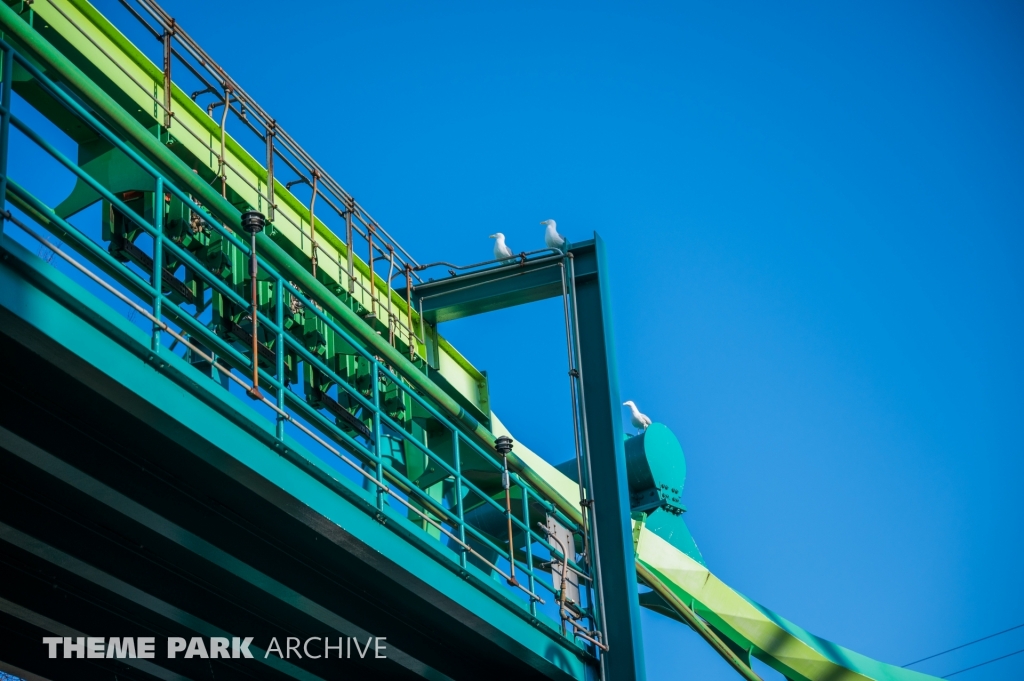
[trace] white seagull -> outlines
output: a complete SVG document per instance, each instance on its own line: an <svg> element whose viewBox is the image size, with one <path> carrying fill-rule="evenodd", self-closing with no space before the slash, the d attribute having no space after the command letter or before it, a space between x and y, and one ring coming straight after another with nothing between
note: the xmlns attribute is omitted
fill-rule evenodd
<svg viewBox="0 0 1024 681"><path fill-rule="evenodd" d="M546 226L546 230L544 236L544 241L547 247L550 248L561 249L565 243L565 238L557 232L556 223L554 220L549 219L539 223Z"/></svg>
<svg viewBox="0 0 1024 681"><path fill-rule="evenodd" d="M497 260L509 259L513 257L513 251L509 248L505 242L505 238L504 234L499 232L488 237L496 240L493 251L494 257Z"/></svg>
<svg viewBox="0 0 1024 681"><path fill-rule="evenodd" d="M647 416L639 411L633 401L625 401L622 406L629 406L631 410L631 423L639 432L641 429L646 430L652 423L651 419Z"/></svg>

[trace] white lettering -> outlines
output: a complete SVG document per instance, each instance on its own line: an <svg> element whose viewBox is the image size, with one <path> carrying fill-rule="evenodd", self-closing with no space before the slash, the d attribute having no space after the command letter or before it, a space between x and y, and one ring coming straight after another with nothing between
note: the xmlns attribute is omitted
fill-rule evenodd
<svg viewBox="0 0 1024 681"><path fill-rule="evenodd" d="M381 641L385 641L387 637L377 637L375 647L375 657L379 659L386 658L386 655L381 655L380 652L382 650L386 650L386 646L381 646Z"/></svg>
<svg viewBox="0 0 1024 681"><path fill-rule="evenodd" d="M121 638L111 637L108 641L106 656L108 658L114 657L119 658L136 658L135 644L135 640L130 637Z"/></svg>
<svg viewBox="0 0 1024 681"><path fill-rule="evenodd" d="M48 658L53 659L56 657L56 648L63 643L63 637L43 637L43 643L48 646Z"/></svg>
<svg viewBox="0 0 1024 681"><path fill-rule="evenodd" d="M210 653L210 658L230 658L230 654L228 648L231 642L228 638L220 637L211 637L209 653Z"/></svg>
<svg viewBox="0 0 1024 681"><path fill-rule="evenodd" d="M329 645L329 639L325 636L324 641L325 652L324 655L325 658L329 658L329 653L331 649L335 649L338 653L338 658L340 659L344 656L342 655L343 649L343 643L344 639L339 637L339 642L337 646L333 647Z"/></svg>
<svg viewBox="0 0 1024 681"><path fill-rule="evenodd" d="M275 652L278 657L282 657L282 652L275 636L271 641L270 645L267 650L264 657L266 658L271 652Z"/></svg>
<svg viewBox="0 0 1024 681"><path fill-rule="evenodd" d="M313 659L320 659L322 655L313 655L308 652L308 643L311 641L319 641L319 638L311 637L306 640L303 645L303 651L308 658Z"/></svg>
<svg viewBox="0 0 1024 681"><path fill-rule="evenodd" d="M197 656L206 659L209 657L202 638L196 637L192 637L189 643L189 645L184 657L187 659Z"/></svg>
<svg viewBox="0 0 1024 681"><path fill-rule="evenodd" d="M298 652L298 648L301 640L296 637L287 637L286 642L286 658L290 659L293 648L298 658L301 659L302 655ZM294 640L294 644L292 643Z"/></svg>
<svg viewBox="0 0 1024 681"><path fill-rule="evenodd" d="M137 639L137 654L139 659L153 659L155 656L154 648L155 648L155 637L141 637Z"/></svg>
<svg viewBox="0 0 1024 681"><path fill-rule="evenodd" d="M367 640L366 648L361 651L359 641L355 638L355 645L359 654L360 658L363 658L368 651L373 640L372 636Z"/></svg>
<svg viewBox="0 0 1024 681"><path fill-rule="evenodd" d="M246 637L241 643L238 637L232 637L232 658L238 659L240 656L246 658L252 659L253 656L247 647L253 642L253 637Z"/></svg>
<svg viewBox="0 0 1024 681"><path fill-rule="evenodd" d="M180 637L169 637L167 640L167 658L172 659L176 658L176 653L185 650L186 644L185 639Z"/></svg>
<svg viewBox="0 0 1024 681"><path fill-rule="evenodd" d="M88 637L86 640L86 647L87 649L86 658L104 658L104 638Z"/></svg>
<svg viewBox="0 0 1024 681"><path fill-rule="evenodd" d="M82 637L77 637L72 644L72 638L64 637L64 658L70 658L72 652L76 653L75 657L79 658L83 657L85 650L85 639Z"/></svg>

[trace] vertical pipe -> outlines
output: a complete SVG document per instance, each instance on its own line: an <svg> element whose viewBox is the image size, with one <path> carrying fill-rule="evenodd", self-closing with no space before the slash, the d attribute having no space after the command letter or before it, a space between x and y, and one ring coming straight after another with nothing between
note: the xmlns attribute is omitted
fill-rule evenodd
<svg viewBox="0 0 1024 681"><path fill-rule="evenodd" d="M586 402L581 344L574 256L570 251L568 261L569 267L567 275L570 297L574 335L574 349L579 366L578 391L582 418L584 449L585 457L583 470L587 478L587 488L594 490L594 481ZM598 526L597 506L590 500L589 506L591 525L594 529L592 537L592 544L594 555L594 572L592 576L594 580L598 606L594 612L600 616L598 628L602 634L602 642L608 647L612 646L609 638L601 557ZM599 271L603 267L601 251L597 250L599 276L605 276ZM608 658L602 654L602 670L606 671ZM600 287L601 283L599 279L596 286ZM593 286L593 282L588 282L588 286ZM593 315L595 310L588 308ZM596 314L601 314L602 310L598 310ZM600 242L596 245L600 248ZM600 289L598 295L600 299Z"/></svg>
<svg viewBox="0 0 1024 681"><path fill-rule="evenodd" d="M4 225L2 212L6 211L7 173L9 149L9 134L11 111L11 95L13 75L13 66L14 54L12 49L8 48L2 52L2 83L0 83L0 106L2 110L0 114L0 234L2 234Z"/></svg>
<svg viewBox="0 0 1024 681"><path fill-rule="evenodd" d="M153 250L153 269L151 280L154 289L153 310L154 321L152 326L151 339L151 351L157 354L160 350L160 321L162 313L163 289L162 278L163 278L164 202L163 177L157 176L154 198L154 212L153 223L155 231Z"/></svg>
<svg viewBox="0 0 1024 681"><path fill-rule="evenodd" d="M271 120L266 132L267 171L268 175L267 181L268 201L268 221L273 222L275 218L275 205L276 199L274 173L274 141L276 133L276 120Z"/></svg>
<svg viewBox="0 0 1024 681"><path fill-rule="evenodd" d="M346 229L347 272L348 278L348 290L350 296L354 296L355 289L354 286L354 254L352 214L354 201L350 200L345 213Z"/></svg>
<svg viewBox="0 0 1024 681"><path fill-rule="evenodd" d="M392 313L392 293L391 284L394 267L394 248L388 243L389 255L389 264L388 277L386 281L387 285L387 311L389 335L389 342L393 347L395 344L395 328L396 324L395 319Z"/></svg>
<svg viewBox="0 0 1024 681"><path fill-rule="evenodd" d="M582 522L583 551L584 561L592 577L596 575L597 561L591 554L592 537L596 530L590 510L592 504L589 483L589 476L584 476L584 444L581 438L580 427L581 412L578 398L582 388L580 384L581 374L578 354L574 352L576 332L576 327L573 321L575 313L569 295L569 287L573 286L571 273L567 274L570 256L566 255L561 264L563 307L564 312L571 401L579 487ZM585 588L592 611L596 613L597 608L593 607L597 589L595 579L587 580ZM599 623L592 618L591 627L599 630Z"/></svg>
<svg viewBox="0 0 1024 681"><path fill-rule="evenodd" d="M530 490L526 485L521 485L523 494L522 501L522 506L523 520L527 529L525 535L526 563L528 571L528 583L530 593L536 593L536 581L533 569L532 535L529 529L531 526L529 510L529 504ZM531 615L536 616L537 612L536 600L531 597L529 606Z"/></svg>
<svg viewBox="0 0 1024 681"><path fill-rule="evenodd" d="M369 289L370 299L370 317L376 318L376 302L374 272L374 247L373 243L374 227L371 221L367 226L368 258Z"/></svg>
<svg viewBox="0 0 1024 681"><path fill-rule="evenodd" d="M453 464L455 472L455 488L456 510L458 521L458 531L459 539L462 543L459 548L460 552L460 566L466 569L467 561L467 552L465 548L466 539L462 482L463 478L461 470L461 461L459 443L459 431L456 429L452 429L452 442Z"/></svg>
<svg viewBox="0 0 1024 681"><path fill-rule="evenodd" d="M508 581L509 586L518 586L519 584L515 576L515 564L512 521L510 495L510 479L507 460L507 452L502 451L503 465L502 482L505 494L505 508L507 521L509 549L510 575Z"/></svg>
<svg viewBox="0 0 1024 681"><path fill-rule="evenodd" d="M163 68L164 110L164 126L166 130L170 130L172 122L172 81L171 77L172 59L172 38L175 32L175 20L172 18L169 26L162 36L163 44Z"/></svg>
<svg viewBox="0 0 1024 681"><path fill-rule="evenodd" d="M222 116L220 128L220 154L218 159L219 165L219 173L221 177L222 191L222 197L226 197L226 174L225 170L226 162L225 158L226 148L226 122L229 106L231 90L230 86L225 86Z"/></svg>
<svg viewBox="0 0 1024 681"><path fill-rule="evenodd" d="M407 326L409 345L410 361L415 361L416 351L417 353L416 340L412 325L412 306L411 295L412 287L411 274L412 270L410 265L406 262L405 272L406 284L407 320ZM421 336L425 336L421 328ZM422 327L422 315L421 317L421 325Z"/></svg>
<svg viewBox="0 0 1024 681"><path fill-rule="evenodd" d="M379 363L373 359L371 376L372 380L372 396L374 408L372 417L373 425L373 443L376 460L375 479L381 484L376 485L378 511L383 511L384 502L383 479L383 454L381 446L380 398L379 377Z"/></svg>
<svg viewBox="0 0 1024 681"><path fill-rule="evenodd" d="M309 211L310 215L311 256L312 272L314 279L317 275L317 245L315 233L315 222L314 211L317 192L317 186L319 175L319 171L313 168L312 177L312 192Z"/></svg>
<svg viewBox="0 0 1024 681"><path fill-rule="evenodd" d="M276 435L278 439L284 441L285 418L283 414L285 406L284 386L286 385L285 376L285 347L284 324L284 302L283 281L279 275L275 282L275 322L277 329L275 345L276 355L276 377L279 387L277 391L277 404L279 411L276 424Z"/></svg>
<svg viewBox="0 0 1024 681"><path fill-rule="evenodd" d="M258 329L258 264L256 246L257 234L265 227L265 217L257 211L248 211L242 214L240 222L242 229L250 234L250 251L251 329L251 336L252 386L246 393L253 399L261 400L263 397L259 389L259 352Z"/></svg>
<svg viewBox="0 0 1024 681"><path fill-rule="evenodd" d="M577 379L580 374L578 367L578 361L573 352L573 328L570 315L570 305L567 288L566 278L566 262L564 258L561 264L562 292L566 335L567 355L573 425L581 514L583 521L584 553L585 561L590 564L587 512L589 504L586 483L583 473L581 438L579 421L580 417L577 396Z"/></svg>

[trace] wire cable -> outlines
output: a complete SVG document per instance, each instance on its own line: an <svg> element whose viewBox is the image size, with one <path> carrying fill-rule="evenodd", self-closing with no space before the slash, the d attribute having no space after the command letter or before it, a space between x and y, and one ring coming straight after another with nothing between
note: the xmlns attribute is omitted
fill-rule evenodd
<svg viewBox="0 0 1024 681"><path fill-rule="evenodd" d="M995 658L989 660L957 671L946 675L940 678L949 678L958 674L1001 660L1005 659L1024 652L1024 648L1018 650L1008 654Z"/></svg>
<svg viewBox="0 0 1024 681"><path fill-rule="evenodd" d="M978 639L961 645L929 656L907 664L902 665L902 669L915 665L919 663L963 648L1017 629L1024 627L1024 623L1022 623L1004 630Z"/></svg>

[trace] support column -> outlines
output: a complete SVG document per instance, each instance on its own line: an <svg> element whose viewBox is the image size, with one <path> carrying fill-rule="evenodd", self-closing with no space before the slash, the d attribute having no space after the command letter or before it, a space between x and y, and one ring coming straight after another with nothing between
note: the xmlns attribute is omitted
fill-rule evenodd
<svg viewBox="0 0 1024 681"><path fill-rule="evenodd" d="M603 655L603 680L608 681L644 681L645 669L630 516L621 410L610 304L610 291L603 242L595 233L596 272L578 275L575 280L578 327L585 401L584 405L597 536L609 651Z"/></svg>

